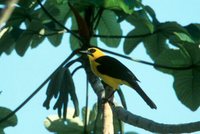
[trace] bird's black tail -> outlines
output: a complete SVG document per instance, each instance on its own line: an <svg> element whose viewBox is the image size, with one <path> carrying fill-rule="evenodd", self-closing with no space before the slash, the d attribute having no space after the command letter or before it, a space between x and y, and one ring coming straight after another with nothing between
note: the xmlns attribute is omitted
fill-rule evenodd
<svg viewBox="0 0 200 134"><path fill-rule="evenodd" d="M134 81L131 85L131 87L135 89L136 91L143 99L152 109L157 109L157 107L153 101L149 98L139 85L135 82Z"/></svg>

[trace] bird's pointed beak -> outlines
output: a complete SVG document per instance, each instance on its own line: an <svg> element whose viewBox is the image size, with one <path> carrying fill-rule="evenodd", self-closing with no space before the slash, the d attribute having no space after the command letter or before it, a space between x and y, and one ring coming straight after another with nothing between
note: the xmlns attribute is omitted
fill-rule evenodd
<svg viewBox="0 0 200 134"><path fill-rule="evenodd" d="M89 54L89 51L87 50L80 50L79 53L84 54Z"/></svg>
<svg viewBox="0 0 200 134"><path fill-rule="evenodd" d="M93 55L90 51L86 50L80 50L79 53L89 55L93 56Z"/></svg>

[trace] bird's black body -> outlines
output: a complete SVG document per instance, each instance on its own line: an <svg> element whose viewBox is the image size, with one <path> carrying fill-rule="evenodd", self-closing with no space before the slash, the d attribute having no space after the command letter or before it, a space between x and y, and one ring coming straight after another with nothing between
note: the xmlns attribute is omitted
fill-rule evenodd
<svg viewBox="0 0 200 134"><path fill-rule="evenodd" d="M145 101L151 108L157 108L155 104L153 102L145 93L138 84L137 81L139 81L133 73L124 65L119 61L116 59L109 56L102 56L98 58L94 61L100 64L97 66L97 71L101 73L102 74L107 75L114 78L119 79L128 83L128 85L132 87Z"/></svg>
<svg viewBox="0 0 200 134"><path fill-rule="evenodd" d="M116 59L109 56L104 56L97 58L95 61L101 65L99 65L97 66L97 70L102 74L108 75L114 78L120 79L126 81L129 79L129 80L134 81L138 81L138 80L134 74L125 66L119 61Z"/></svg>

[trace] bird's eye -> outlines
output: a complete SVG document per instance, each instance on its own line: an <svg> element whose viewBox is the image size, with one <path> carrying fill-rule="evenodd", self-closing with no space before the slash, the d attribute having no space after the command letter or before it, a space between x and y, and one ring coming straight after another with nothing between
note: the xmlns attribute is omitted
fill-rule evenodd
<svg viewBox="0 0 200 134"><path fill-rule="evenodd" d="M89 52L91 53L93 53L97 50L94 49L90 49Z"/></svg>

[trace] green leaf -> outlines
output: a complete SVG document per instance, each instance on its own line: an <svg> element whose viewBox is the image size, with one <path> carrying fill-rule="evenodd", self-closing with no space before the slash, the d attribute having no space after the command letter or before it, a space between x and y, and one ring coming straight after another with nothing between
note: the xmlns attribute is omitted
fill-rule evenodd
<svg viewBox="0 0 200 134"><path fill-rule="evenodd" d="M15 49L18 55L19 54L20 56L24 56L24 55L26 51L30 45L32 41L35 34L39 34L39 32L43 27L43 26L40 21L34 20L33 19L30 23L30 24L27 25L27 28L20 36L16 41ZM38 43L40 43L39 41Z"/></svg>
<svg viewBox="0 0 200 134"><path fill-rule="evenodd" d="M54 74L51 78L49 83L47 89L46 93L47 97L43 104L43 106L47 108L48 110L49 108L50 102L53 96L56 98L57 98L59 91L60 90L64 75L64 71L65 70L61 69L56 72Z"/></svg>
<svg viewBox="0 0 200 134"><path fill-rule="evenodd" d="M35 48L44 41L45 37L43 36L37 35L35 35L32 37L31 48Z"/></svg>
<svg viewBox="0 0 200 134"><path fill-rule="evenodd" d="M74 116L73 117L79 116L79 104L77 95L76 95L74 82L70 72L68 68L65 73L65 77L67 78L66 81L62 81L67 84L64 85L66 85L68 90L69 90L69 93L71 97L71 99L73 103L75 110Z"/></svg>
<svg viewBox="0 0 200 134"><path fill-rule="evenodd" d="M83 124L82 120L78 117L73 118L74 111L75 110L71 108L67 108L68 113L67 116L66 120L64 120L60 119L57 115L51 115L47 117L44 121L44 125L48 131L49 130L51 132L56 132L58 134L64 134L68 133L79 134L83 132Z"/></svg>
<svg viewBox="0 0 200 134"><path fill-rule="evenodd" d="M22 0L18 2L18 5L24 8L30 8L36 4L37 2L36 1L28 0ZM41 1L42 1L43 0L41 0Z"/></svg>
<svg viewBox="0 0 200 134"><path fill-rule="evenodd" d="M28 32L29 31L24 31L21 35L19 39L17 41L15 47L15 49L18 55L23 56L24 56L24 55L30 44L32 37L32 33Z"/></svg>
<svg viewBox="0 0 200 134"><path fill-rule="evenodd" d="M70 35L70 44L71 50L74 50L80 48L80 44L78 43L80 43L78 39L76 38L71 34ZM71 22L72 20L71 30L78 30L78 27L76 21L74 17L72 17L72 18Z"/></svg>
<svg viewBox="0 0 200 134"><path fill-rule="evenodd" d="M200 76L200 51L199 46L191 45L184 45L184 46L188 53L188 57L186 54L186 56L191 59L189 61L187 58L185 64L194 65L190 68L192 69L184 70L174 70L173 74L174 78L174 85L175 91L179 100L186 106L193 111L195 111L200 105L200 96L199 98L200 92L200 82L199 84ZM184 57L181 58L184 59Z"/></svg>
<svg viewBox="0 0 200 134"><path fill-rule="evenodd" d="M163 34L168 35L166 36L170 36L175 32L188 34L187 30L179 24L176 22L164 22L166 23L161 23L159 24L157 29L163 32Z"/></svg>
<svg viewBox="0 0 200 134"><path fill-rule="evenodd" d="M56 46L60 45L60 44L62 40L63 34L60 34L58 31L57 34L50 36L47 37L47 38L52 45L56 47ZM55 22L50 22L49 24L48 22L48 26L49 28L51 25L52 32L54 28L55 29L61 28L54 23Z"/></svg>
<svg viewBox="0 0 200 134"><path fill-rule="evenodd" d="M190 56L184 53L179 49L175 50L177 49L168 49L164 50L157 58L156 56L155 63L159 65L163 65L169 67L186 67L190 65L191 64L190 60ZM157 68L159 71L170 74L173 74L174 70L169 69Z"/></svg>
<svg viewBox="0 0 200 134"><path fill-rule="evenodd" d="M187 43L194 44L195 43L190 36L184 33L182 33L174 32L174 37L172 34L172 37L171 35L169 39L172 44L183 43L181 44L186 43L189 44Z"/></svg>
<svg viewBox="0 0 200 134"><path fill-rule="evenodd" d="M193 111L197 110L197 109L200 105L200 81L199 83L200 75L200 67L199 67L188 70L180 71L178 71L174 72L174 78L175 78L174 82L174 86L178 99L185 105Z"/></svg>
<svg viewBox="0 0 200 134"><path fill-rule="evenodd" d="M6 24L6 26L17 27L19 27L21 23L25 21L29 15L27 11L28 10L26 10L23 8L19 7L15 7L15 9L9 19Z"/></svg>
<svg viewBox="0 0 200 134"><path fill-rule="evenodd" d="M121 24L117 23L116 15L111 11L106 11L108 10L104 11L99 23L98 30L99 35L117 35L121 36L122 35L122 31L120 27L120 25ZM111 47L118 47L119 44L121 39L120 38L116 39L112 38L100 38L100 40L108 46Z"/></svg>
<svg viewBox="0 0 200 134"><path fill-rule="evenodd" d="M6 127L13 126L13 127L16 126L18 121L17 122L17 117L18 116L14 115L12 117L0 124L0 132L4 133L4 131L3 131ZM4 107L0 107L0 119L4 118L6 116L10 113L13 112L9 109Z"/></svg>
<svg viewBox="0 0 200 134"><path fill-rule="evenodd" d="M129 5L125 4L127 3L123 1L125 0L104 0L104 4L103 2L104 6L103 4L104 8L105 8L117 10L122 10L126 13L128 14L132 14L133 13L133 9L130 8ZM131 4L129 0L129 4L132 5L133 5L133 1L132 0Z"/></svg>
<svg viewBox="0 0 200 134"><path fill-rule="evenodd" d="M125 54L130 54L137 46L143 39L142 37L135 37L131 38L125 38L124 45L123 49L124 49ZM135 36L137 34L137 30L133 29L135 30L130 31L127 35L128 36Z"/></svg>
<svg viewBox="0 0 200 134"><path fill-rule="evenodd" d="M200 33L199 35L200 31L200 24L190 24L186 26L185 27L190 34L192 38L196 43L200 43Z"/></svg>
<svg viewBox="0 0 200 134"><path fill-rule="evenodd" d="M146 49L147 54L154 60L165 50L169 48L166 42L166 37L161 34L154 34L150 36L149 36L144 39L144 46Z"/></svg>
<svg viewBox="0 0 200 134"><path fill-rule="evenodd" d="M20 28L12 27L14 28L10 27L5 27L7 28L3 28L0 32L0 53L1 55L4 51L6 54L10 54L12 51L14 49L16 40L18 39L23 32L25 30L18 29Z"/></svg>
<svg viewBox="0 0 200 134"><path fill-rule="evenodd" d="M135 29L139 30L137 32L138 36L139 35L150 33L153 33L154 31L154 26L148 17L145 11L146 10L140 10L136 12L135 12L131 15L127 16L126 20L131 24L135 26Z"/></svg>
<svg viewBox="0 0 200 134"><path fill-rule="evenodd" d="M145 11L150 15L152 19L154 24L156 25L160 23L156 17L156 15L153 9L149 6L144 6Z"/></svg>

